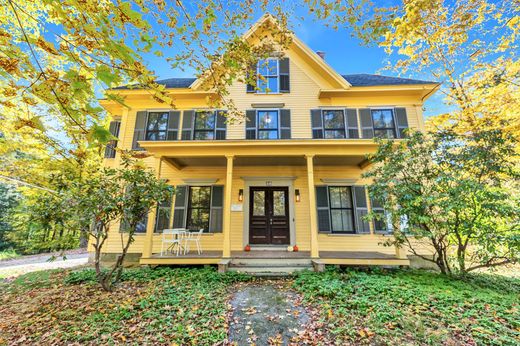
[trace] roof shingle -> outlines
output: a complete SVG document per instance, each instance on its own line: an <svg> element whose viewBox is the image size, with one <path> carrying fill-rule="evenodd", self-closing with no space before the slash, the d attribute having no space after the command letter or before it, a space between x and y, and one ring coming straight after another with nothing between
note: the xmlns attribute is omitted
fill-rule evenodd
<svg viewBox="0 0 520 346"><path fill-rule="evenodd" d="M427 81L412 79L379 75L369 74L349 74L347 75L341 75L353 86L358 87L379 86L400 85L423 84L437 84L437 82ZM169 79L157 80L157 84L163 85L167 88L188 88L197 78L167 78ZM138 85L132 85L128 86L121 86L113 89L139 89Z"/></svg>

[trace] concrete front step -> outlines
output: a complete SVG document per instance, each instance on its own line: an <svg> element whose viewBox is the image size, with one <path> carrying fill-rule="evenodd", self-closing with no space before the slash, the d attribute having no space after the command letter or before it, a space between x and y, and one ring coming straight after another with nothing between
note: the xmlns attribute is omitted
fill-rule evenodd
<svg viewBox="0 0 520 346"><path fill-rule="evenodd" d="M295 266L306 265L311 266L311 258L293 258L289 259L285 258L286 259L274 258L242 258L238 257L231 260L230 265L252 265L275 266L279 265L286 266Z"/></svg>
<svg viewBox="0 0 520 346"><path fill-rule="evenodd" d="M234 265L230 265L228 269L230 271L238 272L242 273L251 274L257 276L284 276L289 275L296 272L306 270L312 270L312 266L309 265L305 266L304 265L298 266L286 266L280 265L276 266L256 265L244 265L238 266Z"/></svg>

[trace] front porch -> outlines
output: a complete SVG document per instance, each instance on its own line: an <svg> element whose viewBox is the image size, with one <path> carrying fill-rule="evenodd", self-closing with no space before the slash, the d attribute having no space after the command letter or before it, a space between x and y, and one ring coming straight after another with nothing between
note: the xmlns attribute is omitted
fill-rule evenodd
<svg viewBox="0 0 520 346"><path fill-rule="evenodd" d="M383 246L386 237L376 233L372 224L362 226L355 206L350 205L353 229L349 234L334 234L319 229L318 209L316 191L317 186L346 186L353 199L362 200L369 204L364 188L356 190L351 186L361 187L367 184L360 175L367 164L365 154L375 150L374 143L345 140L331 142L288 140L275 143L268 141L230 141L214 143L195 141L190 143L178 142L140 142L152 154L157 174L182 191L180 203L175 202L171 209L170 228L189 228L191 195L205 188L208 205L208 228L202 236L201 242L203 251L201 255L194 254L161 256L159 252L161 244L161 234L154 231L156 217L153 212L149 217L147 231L143 238L141 265L192 265L218 264L225 267L258 266L293 269L322 268L325 264L346 265L410 265L406 255L396 248ZM286 247L297 245L299 252L288 252ZM367 206L358 205L359 212L367 211ZM248 252L242 250L249 244L253 249ZM218 199L212 199L214 192ZM361 191L362 195L353 195Z"/></svg>

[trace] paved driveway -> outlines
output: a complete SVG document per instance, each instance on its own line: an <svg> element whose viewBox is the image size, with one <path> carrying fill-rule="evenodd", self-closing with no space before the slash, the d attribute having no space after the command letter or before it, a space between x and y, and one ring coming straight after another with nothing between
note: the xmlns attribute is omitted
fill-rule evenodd
<svg viewBox="0 0 520 346"><path fill-rule="evenodd" d="M51 260L53 254L46 254L30 256L25 256L23 257L5 261L0 261L0 279L8 278L18 276L30 272L52 269L67 268L88 264L88 253L84 252L76 253L78 252L67 254L65 259L61 257L57 257L53 260Z"/></svg>

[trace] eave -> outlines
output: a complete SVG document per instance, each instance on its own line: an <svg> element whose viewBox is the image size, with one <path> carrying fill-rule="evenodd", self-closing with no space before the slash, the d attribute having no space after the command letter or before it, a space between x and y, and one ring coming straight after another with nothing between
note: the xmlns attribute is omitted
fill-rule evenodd
<svg viewBox="0 0 520 346"><path fill-rule="evenodd" d="M441 85L437 83L431 84L419 84L376 86L369 86L363 87L357 86L353 86L348 89L323 89L319 91L318 98L327 98L342 97L370 95L374 96L381 95L394 95L398 94L415 95L420 97L424 101L434 93Z"/></svg>

